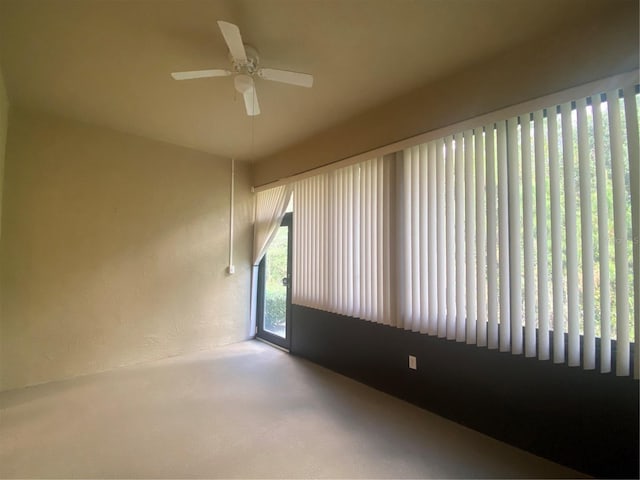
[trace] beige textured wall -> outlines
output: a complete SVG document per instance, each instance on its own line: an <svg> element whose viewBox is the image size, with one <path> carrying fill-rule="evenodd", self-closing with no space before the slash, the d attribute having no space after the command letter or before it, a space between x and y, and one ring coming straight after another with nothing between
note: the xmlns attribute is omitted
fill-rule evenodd
<svg viewBox="0 0 640 480"><path fill-rule="evenodd" d="M4 176L5 156L5 149L8 126L9 104L5 86L1 66L0 68L0 243L2 239L2 217L3 205L2 201L3 197ZM3 296L2 281L0 276L0 360L1 362L2 342L3 335L2 326L2 300ZM1 381L0 383L0 390L1 388Z"/></svg>
<svg viewBox="0 0 640 480"><path fill-rule="evenodd" d="M430 84L333 127L286 150L260 160L253 166L253 185L259 186L414 136L545 95L637 68L639 63L638 31L639 1L611 1L612 8L609 15L593 18L591 22L583 22L542 38L517 46L494 58ZM427 48L446 48L445 44Z"/></svg>
<svg viewBox="0 0 640 480"><path fill-rule="evenodd" d="M252 233L252 198L247 165L237 165L236 206L235 275L227 276L230 163L214 156L37 113L12 108L11 127L7 143L3 228L4 232L0 255L4 288L0 368L1 389L9 389L108 369L239 341L249 337L250 256Z"/></svg>
<svg viewBox="0 0 640 480"><path fill-rule="evenodd" d="M1 223L2 213L2 203L4 176L5 154L5 148L8 125L9 102L8 100L1 67L0 70L0 240L2 237ZM0 293L1 291L1 283L0 285Z"/></svg>

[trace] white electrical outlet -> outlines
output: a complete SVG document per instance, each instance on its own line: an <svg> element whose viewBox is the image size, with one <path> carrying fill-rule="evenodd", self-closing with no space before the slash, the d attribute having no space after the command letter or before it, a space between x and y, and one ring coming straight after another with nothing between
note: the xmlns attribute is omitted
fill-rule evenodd
<svg viewBox="0 0 640 480"><path fill-rule="evenodd" d="M415 356L411 355L409 355L409 368L413 370L417 370L417 361Z"/></svg>

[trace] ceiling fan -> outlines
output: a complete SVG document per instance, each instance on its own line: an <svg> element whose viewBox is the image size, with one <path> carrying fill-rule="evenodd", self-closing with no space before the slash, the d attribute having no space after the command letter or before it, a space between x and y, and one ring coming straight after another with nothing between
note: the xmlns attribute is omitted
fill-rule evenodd
<svg viewBox="0 0 640 480"><path fill-rule="evenodd" d="M255 87L254 77L257 76L262 79L310 88L313 84L313 75L277 69L259 67L259 60L257 52L253 47L244 44L238 27L230 22L218 21L218 25L229 49L229 53L233 67L233 71L225 69L214 69L180 72L174 72L170 75L176 80L183 80L212 77L221 77L235 75L234 84L237 91L242 94L244 99L247 115L251 116L260 115L260 110Z"/></svg>

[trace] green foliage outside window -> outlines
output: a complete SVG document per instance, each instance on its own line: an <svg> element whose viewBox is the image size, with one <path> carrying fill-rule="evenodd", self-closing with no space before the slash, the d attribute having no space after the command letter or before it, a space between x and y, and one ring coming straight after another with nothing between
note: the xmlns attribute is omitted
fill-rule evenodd
<svg viewBox="0 0 640 480"><path fill-rule="evenodd" d="M279 334L284 334L284 329L286 322L286 288L282 283L282 279L286 277L287 273L287 256L288 228L284 227L280 227L277 234L270 246L267 254L265 268L265 293L264 316L264 329Z"/></svg>

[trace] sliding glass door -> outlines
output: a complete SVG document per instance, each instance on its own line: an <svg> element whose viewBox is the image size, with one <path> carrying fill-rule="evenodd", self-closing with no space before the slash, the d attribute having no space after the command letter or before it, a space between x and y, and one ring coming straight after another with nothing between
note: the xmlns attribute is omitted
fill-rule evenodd
<svg viewBox="0 0 640 480"><path fill-rule="evenodd" d="M292 213L287 213L259 267L258 294L258 337L286 349L290 349L291 331L290 321L291 283L291 261Z"/></svg>

